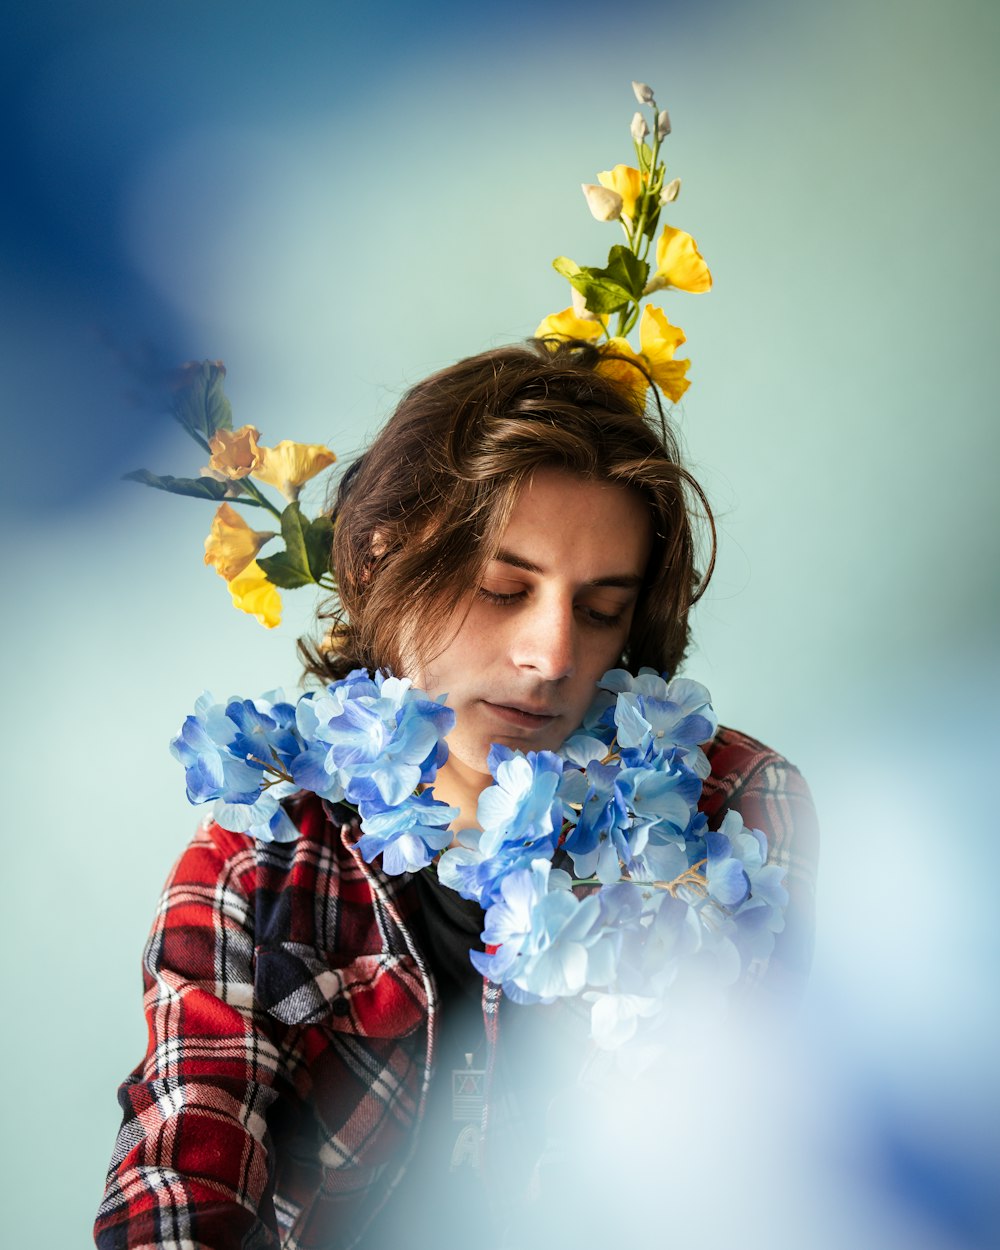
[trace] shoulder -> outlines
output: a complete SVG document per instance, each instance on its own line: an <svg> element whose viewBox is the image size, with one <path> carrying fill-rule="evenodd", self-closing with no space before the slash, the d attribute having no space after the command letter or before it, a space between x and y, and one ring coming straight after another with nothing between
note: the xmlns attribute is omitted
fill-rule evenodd
<svg viewBox="0 0 1000 1250"><path fill-rule="evenodd" d="M311 792L301 792L284 803L298 836L287 842L263 842L208 822L198 833L180 859L168 884L167 906L175 911L196 895L204 922L218 926L221 912L253 932L257 946L292 944L327 951L372 953L382 949L395 921L408 919L414 907L405 878L386 878L375 865L366 864L355 846L361 831L356 811L327 803Z"/></svg>
<svg viewBox="0 0 1000 1250"><path fill-rule="evenodd" d="M809 789L799 769L777 751L747 734L735 729L720 725L714 737L704 749L712 772L704 781L700 807L713 827L720 822L726 811L741 806L741 800L750 799L756 800L794 798L811 803Z"/></svg>
<svg viewBox="0 0 1000 1250"><path fill-rule="evenodd" d="M717 829L728 811L738 811L746 827L762 831L767 836L769 861L783 867L812 893L819 856L819 828L811 793L799 769L778 752L740 731L721 726L705 751L712 771L704 783L700 809L706 817L710 828Z"/></svg>
<svg viewBox="0 0 1000 1250"><path fill-rule="evenodd" d="M205 821L177 862L174 873L192 879L216 880L223 875L244 892L251 893L276 873L280 875L302 869L306 864L352 857L342 838L342 832L350 827L351 813L324 806L317 796L303 792L292 797L285 805L297 832L293 840L285 842L263 842L243 833L227 830L211 819Z"/></svg>
<svg viewBox="0 0 1000 1250"><path fill-rule="evenodd" d="M325 805L316 795L301 792L285 804L298 835L288 842L261 842L244 833L228 831L211 820L202 825L176 863L168 881L164 906L185 912L195 924L201 912L226 913L233 918L242 911L257 930L259 941L278 936L288 940L311 941L322 918L319 913L341 905L347 909L371 907L371 896L366 873L354 850L356 816L346 809Z"/></svg>

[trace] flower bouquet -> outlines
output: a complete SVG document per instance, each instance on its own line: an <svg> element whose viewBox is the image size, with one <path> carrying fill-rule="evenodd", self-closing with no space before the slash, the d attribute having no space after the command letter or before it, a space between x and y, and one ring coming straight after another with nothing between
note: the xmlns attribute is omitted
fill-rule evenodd
<svg viewBox="0 0 1000 1250"><path fill-rule="evenodd" d="M361 671L290 703L280 693L219 703L204 694L170 746L186 772L188 798L194 803L215 802L215 820L224 828L266 840L290 840L299 836L280 800L302 789L357 812L360 822L359 854L391 876L435 867L442 882L483 907L485 952L470 951L471 963L514 1001L528 1003L585 995L591 1006L591 1035L601 1047L615 1048L633 1036L641 1020L653 1026L666 1010L672 985L696 971L728 985L754 957L766 958L783 923L783 870L767 863L767 838L730 811L718 832L711 832L697 806L708 765L699 744L712 736L718 724L704 686L684 678L667 681L650 669L633 676L621 669L605 673L583 725L555 752L492 747L488 763L494 783L479 796L478 829L451 832L458 811L433 798L433 781L445 760L454 712L404 679Z"/></svg>

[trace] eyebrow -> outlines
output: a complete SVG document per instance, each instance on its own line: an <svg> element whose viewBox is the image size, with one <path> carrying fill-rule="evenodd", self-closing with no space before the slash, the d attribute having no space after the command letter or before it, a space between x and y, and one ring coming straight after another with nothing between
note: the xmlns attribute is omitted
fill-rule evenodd
<svg viewBox="0 0 1000 1250"><path fill-rule="evenodd" d="M628 589L639 588L642 584L643 579L640 575L632 574L613 574L607 576L588 580L584 585L588 587L608 587ZM502 549L493 556L495 561L529 572L537 574L544 574L544 569L530 561L512 552Z"/></svg>

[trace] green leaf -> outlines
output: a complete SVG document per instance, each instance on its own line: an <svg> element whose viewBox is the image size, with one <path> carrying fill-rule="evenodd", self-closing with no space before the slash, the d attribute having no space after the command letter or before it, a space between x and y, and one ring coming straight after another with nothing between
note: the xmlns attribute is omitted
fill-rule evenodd
<svg viewBox="0 0 1000 1250"><path fill-rule="evenodd" d="M326 515L320 515L308 524L304 531L306 550L309 567L314 579L318 582L322 576L331 574L331 551L333 527L330 517Z"/></svg>
<svg viewBox="0 0 1000 1250"><path fill-rule="evenodd" d="M619 244L610 249L606 270L598 271L603 277L625 289L633 300L637 300L641 298L649 273L649 265L638 257L630 248Z"/></svg>
<svg viewBox="0 0 1000 1250"><path fill-rule="evenodd" d="M572 280L581 270L580 266L575 262L564 256L561 256L554 259L552 263L557 272L568 279Z"/></svg>
<svg viewBox="0 0 1000 1250"><path fill-rule="evenodd" d="M582 267L565 257L557 257L552 266L584 296L588 310L602 316L617 312L641 297L649 271L648 263L640 260L628 247L616 245L610 250L607 268Z"/></svg>
<svg viewBox="0 0 1000 1250"><path fill-rule="evenodd" d="M123 475L124 480L136 481L145 485L173 493L218 501L225 497L227 490L227 484L210 477L200 477L196 479L174 477L170 475L158 476L145 469L139 469Z"/></svg>
<svg viewBox="0 0 1000 1250"><path fill-rule="evenodd" d="M631 302L632 298L628 290L620 285L601 276L601 271L584 268L570 279L571 284L584 296L586 306L589 311L601 316L608 315L625 307Z"/></svg>
<svg viewBox="0 0 1000 1250"><path fill-rule="evenodd" d="M298 504L294 501L286 507L281 518L281 530L285 543L285 551L258 560L259 565L273 584L284 589L292 589L315 582L309 566L303 529L303 518Z"/></svg>
<svg viewBox="0 0 1000 1250"><path fill-rule="evenodd" d="M206 361L191 362L183 367L183 383L172 399L172 409L175 419L197 439L207 443L219 429L232 429L232 408L223 388L225 369L221 362Z"/></svg>
<svg viewBox="0 0 1000 1250"><path fill-rule="evenodd" d="M281 518L281 530L286 550L257 560L259 565L273 584L281 589L293 589L318 582L321 575L329 573L332 524L329 517L321 516L312 521L303 515L296 501L286 507Z"/></svg>

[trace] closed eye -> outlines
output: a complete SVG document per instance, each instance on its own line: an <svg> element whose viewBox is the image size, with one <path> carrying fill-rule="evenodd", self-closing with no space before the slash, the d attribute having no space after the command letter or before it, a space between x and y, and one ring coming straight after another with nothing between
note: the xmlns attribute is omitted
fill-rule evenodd
<svg viewBox="0 0 1000 1250"><path fill-rule="evenodd" d="M525 597L526 591L522 590L510 593L504 593L490 590L481 586L478 592L481 598L493 604L500 606L507 606L511 605Z"/></svg>
<svg viewBox="0 0 1000 1250"><path fill-rule="evenodd" d="M613 628L621 624L625 610L624 607L613 613L604 613L583 603L575 607L578 614L586 624L599 628ZM526 598L528 592L524 589L513 592L500 592L481 586L478 591L480 597L487 602L500 607L513 606Z"/></svg>

